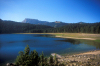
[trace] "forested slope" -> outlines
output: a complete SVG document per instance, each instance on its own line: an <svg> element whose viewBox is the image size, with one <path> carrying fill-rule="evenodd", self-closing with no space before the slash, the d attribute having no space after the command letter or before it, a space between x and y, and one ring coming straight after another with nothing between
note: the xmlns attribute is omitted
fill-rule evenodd
<svg viewBox="0 0 100 66"><path fill-rule="evenodd" d="M58 28L50 29L52 30L47 30L47 32L56 32L60 33L64 32L75 33L100 33L100 22L96 23L86 23L80 24L78 23L66 25Z"/></svg>
<svg viewBox="0 0 100 66"><path fill-rule="evenodd" d="M38 25L26 23L23 23L11 21L4 21L0 19L0 33L65 33L63 32L72 33L100 33L100 22L96 23L78 23L68 24L64 26L56 28L50 27L51 26L42 25Z"/></svg>
<svg viewBox="0 0 100 66"><path fill-rule="evenodd" d="M53 27L42 25L35 25L27 23L22 23L11 21L4 21L0 19L0 33L26 33L27 32L28 33L32 30L34 30L34 32L39 33L41 33L44 29L51 28Z"/></svg>

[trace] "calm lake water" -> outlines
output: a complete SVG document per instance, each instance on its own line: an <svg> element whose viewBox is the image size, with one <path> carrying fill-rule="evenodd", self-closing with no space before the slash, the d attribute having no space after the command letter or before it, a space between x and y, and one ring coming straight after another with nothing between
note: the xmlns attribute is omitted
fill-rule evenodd
<svg viewBox="0 0 100 66"><path fill-rule="evenodd" d="M41 54L43 50L45 56L49 56L51 53L55 53L63 55L76 53L88 51L92 50L96 50L100 49L100 44L96 43L92 41L84 40L80 40L68 39L60 38L56 38L52 35L40 34L0 34L0 64L6 63L9 62L13 62L16 58L18 54L19 51L24 51L24 49L28 44L29 46L31 51L34 50L35 50L40 54Z"/></svg>

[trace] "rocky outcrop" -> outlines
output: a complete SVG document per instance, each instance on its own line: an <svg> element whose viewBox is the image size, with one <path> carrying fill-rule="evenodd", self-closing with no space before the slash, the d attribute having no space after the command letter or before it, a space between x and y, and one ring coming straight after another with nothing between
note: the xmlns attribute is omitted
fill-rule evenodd
<svg viewBox="0 0 100 66"><path fill-rule="evenodd" d="M87 54L79 55L81 54L74 55L62 56L58 54L57 53L56 56L57 58L59 63L63 63L67 66L100 66L100 53L98 54ZM50 54L53 56L55 55L55 53Z"/></svg>

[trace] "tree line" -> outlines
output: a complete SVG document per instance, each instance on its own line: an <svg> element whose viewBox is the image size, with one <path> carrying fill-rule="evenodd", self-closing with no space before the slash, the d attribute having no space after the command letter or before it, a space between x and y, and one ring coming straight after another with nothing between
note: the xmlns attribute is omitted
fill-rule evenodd
<svg viewBox="0 0 100 66"><path fill-rule="evenodd" d="M11 21L4 21L0 19L0 31L1 35L3 33L29 33L33 28L34 32L36 32L41 33L42 29L52 28L53 27L42 25L35 25L27 23L23 23Z"/></svg>
<svg viewBox="0 0 100 66"><path fill-rule="evenodd" d="M50 30L45 30L45 32L48 32L53 33L51 32L56 33L67 33L65 32L70 33L98 33L96 34L100 33L100 22L98 23L89 23L81 24L75 23L77 24L72 24L66 25L58 28L48 29Z"/></svg>
<svg viewBox="0 0 100 66"><path fill-rule="evenodd" d="M20 23L12 21L4 21L0 19L0 33L67 33L65 32L70 33L98 33L96 34L100 33L100 22L94 23L80 23L82 24L78 23L68 24L64 26L55 28L55 27L48 26L44 25L38 25L26 23Z"/></svg>

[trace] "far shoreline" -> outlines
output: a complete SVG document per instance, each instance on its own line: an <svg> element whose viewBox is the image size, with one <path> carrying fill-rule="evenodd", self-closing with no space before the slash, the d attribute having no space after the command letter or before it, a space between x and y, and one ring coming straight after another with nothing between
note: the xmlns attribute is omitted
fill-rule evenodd
<svg viewBox="0 0 100 66"><path fill-rule="evenodd" d="M54 37L63 38L75 39L80 39L91 40L95 40L97 39L89 38L81 38L69 37L57 36Z"/></svg>
<svg viewBox="0 0 100 66"><path fill-rule="evenodd" d="M90 40L100 40L100 34L96 34L84 33L11 33L14 34L48 34L55 35L55 37L60 38L66 38L73 39L77 39ZM72 36L75 34L77 36ZM66 37L66 35L67 35L67 36ZM79 37L79 35L80 35L80 36ZM89 37L89 35L90 35L90 36ZM88 37L87 38L87 36L88 36ZM96 37L95 38L95 36L96 36Z"/></svg>

